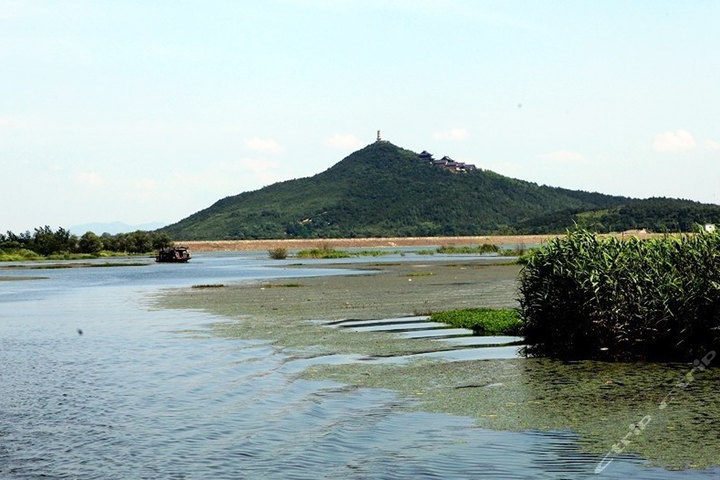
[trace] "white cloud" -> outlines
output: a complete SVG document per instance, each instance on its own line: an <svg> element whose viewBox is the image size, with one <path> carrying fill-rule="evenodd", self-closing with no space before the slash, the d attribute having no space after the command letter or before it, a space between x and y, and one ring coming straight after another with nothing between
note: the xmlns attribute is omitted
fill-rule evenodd
<svg viewBox="0 0 720 480"><path fill-rule="evenodd" d="M250 139L246 139L244 142L245 147L251 151L275 154L279 154L283 152L284 148L280 145L273 139L263 139L256 137Z"/></svg>
<svg viewBox="0 0 720 480"><path fill-rule="evenodd" d="M324 141L324 146L328 148L337 149L341 149L345 150L350 149L357 149L363 146L362 142L358 138L353 135L348 135L336 134L329 138Z"/></svg>
<svg viewBox="0 0 720 480"><path fill-rule="evenodd" d="M720 142L708 139L705 143L705 149L708 150L715 151L720 150Z"/></svg>
<svg viewBox="0 0 720 480"><path fill-rule="evenodd" d="M433 133L433 138L437 140L454 141L460 141L468 139L468 131L464 128L454 128L450 130L443 132L437 132Z"/></svg>
<svg viewBox="0 0 720 480"><path fill-rule="evenodd" d="M577 152L565 150L560 150L552 152L546 154L540 155L540 158L547 160L554 163L568 165L579 164L583 164L587 162L585 156Z"/></svg>
<svg viewBox="0 0 720 480"><path fill-rule="evenodd" d="M672 153L688 151L694 149L696 146L696 142L692 134L686 130L681 129L674 132L671 131L657 134L653 143L653 149L659 152Z"/></svg>

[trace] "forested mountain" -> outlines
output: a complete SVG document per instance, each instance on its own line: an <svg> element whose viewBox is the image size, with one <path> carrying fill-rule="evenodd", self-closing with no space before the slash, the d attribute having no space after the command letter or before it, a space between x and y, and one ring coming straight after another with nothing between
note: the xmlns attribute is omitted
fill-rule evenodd
<svg viewBox="0 0 720 480"><path fill-rule="evenodd" d="M350 155L329 169L315 176L277 183L258 190L224 198L209 207L161 230L174 238L187 240L285 238L476 235L502 233L549 232L562 231L576 222L606 229L616 225L627 225L632 228L671 229L691 223L717 222L720 218L720 206L668 199L636 200L629 198L544 186L503 176L488 170L458 172L432 164L425 158L387 142L376 142Z"/></svg>

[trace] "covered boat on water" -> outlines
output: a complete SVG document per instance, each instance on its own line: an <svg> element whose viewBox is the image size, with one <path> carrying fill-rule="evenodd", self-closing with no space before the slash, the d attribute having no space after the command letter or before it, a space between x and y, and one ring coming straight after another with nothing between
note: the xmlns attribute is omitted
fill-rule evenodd
<svg viewBox="0 0 720 480"><path fill-rule="evenodd" d="M189 251L187 247L170 247L168 248L164 248L158 251L156 258L156 262L167 263L184 263L190 260L191 256Z"/></svg>

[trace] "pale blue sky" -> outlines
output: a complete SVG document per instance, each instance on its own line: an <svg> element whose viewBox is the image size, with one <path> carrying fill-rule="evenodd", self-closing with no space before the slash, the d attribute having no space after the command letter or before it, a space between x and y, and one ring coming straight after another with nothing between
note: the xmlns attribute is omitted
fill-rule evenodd
<svg viewBox="0 0 720 480"><path fill-rule="evenodd" d="M133 223L177 221L225 196L256 189L276 181L319 173L374 139L377 128L393 143L418 152L425 149L510 176L551 185L639 197L673 196L720 204L720 1L493 1L454 0L72 1L0 1L0 164L3 173L0 230L22 231L43 224L66 227L87 222L118 221Z"/></svg>

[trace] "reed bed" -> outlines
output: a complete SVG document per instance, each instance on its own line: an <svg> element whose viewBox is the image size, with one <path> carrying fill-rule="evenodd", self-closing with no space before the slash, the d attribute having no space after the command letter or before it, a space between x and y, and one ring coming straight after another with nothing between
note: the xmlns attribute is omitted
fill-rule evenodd
<svg viewBox="0 0 720 480"><path fill-rule="evenodd" d="M720 236L716 233L657 238L648 240L601 238L582 229L552 240L530 255L520 275L520 303L528 354L569 358L589 358L613 360L693 360L720 346Z"/></svg>

